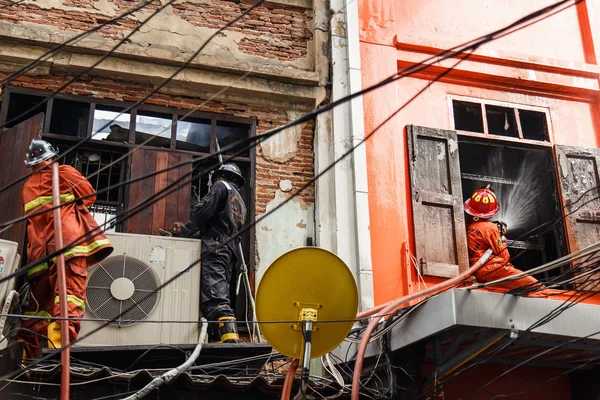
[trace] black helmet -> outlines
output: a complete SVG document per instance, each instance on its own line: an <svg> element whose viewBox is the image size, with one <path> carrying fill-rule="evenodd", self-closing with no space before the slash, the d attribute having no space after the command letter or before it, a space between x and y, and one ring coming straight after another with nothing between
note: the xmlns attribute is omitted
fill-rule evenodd
<svg viewBox="0 0 600 400"><path fill-rule="evenodd" d="M31 142L26 154L26 158L25 163L28 167L32 167L39 164L43 161L50 159L58 154L58 149L56 149L49 143L43 140L37 139L33 139Z"/></svg>
<svg viewBox="0 0 600 400"><path fill-rule="evenodd" d="M236 182L239 188L243 187L245 183L245 179L244 179L238 166L232 163L227 163L229 164L224 164L214 173L213 177L215 180L222 176L229 180Z"/></svg>

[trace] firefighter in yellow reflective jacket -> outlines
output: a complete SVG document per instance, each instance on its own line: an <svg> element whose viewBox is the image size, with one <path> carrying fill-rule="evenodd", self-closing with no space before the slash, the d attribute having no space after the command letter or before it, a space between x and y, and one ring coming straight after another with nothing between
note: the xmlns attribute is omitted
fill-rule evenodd
<svg viewBox="0 0 600 400"><path fill-rule="evenodd" d="M69 317L82 318L85 310L87 267L102 260L112 253L113 247L100 229L87 207L93 204L96 199L95 195L61 207L63 242L65 246L78 239L75 245L64 251L68 309ZM48 346L52 348L61 346L60 322L51 319L60 315L58 280L55 258L38 265L28 271L28 276L31 294L26 314L49 317L46 319L26 319L21 326L33 332L21 331L19 338L25 342L25 355L30 358L36 357L39 350L39 337L47 335L50 340ZM57 250L55 244L53 211L28 218L27 234L28 238L27 252L28 264L44 258ZM32 175L24 185L22 192L22 203L26 214L52 208L52 169L48 167ZM59 187L61 204L96 192L90 184L74 167L66 165L59 165ZM42 140L34 139L29 146L25 162L30 167L38 168L52 163L58 152L49 143ZM69 321L69 336L71 341L76 340L81 321Z"/></svg>

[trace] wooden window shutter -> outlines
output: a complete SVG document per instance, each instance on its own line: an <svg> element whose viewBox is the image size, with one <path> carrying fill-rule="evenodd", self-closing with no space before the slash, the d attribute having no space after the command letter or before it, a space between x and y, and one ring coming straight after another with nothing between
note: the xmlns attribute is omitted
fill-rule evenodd
<svg viewBox="0 0 600 400"><path fill-rule="evenodd" d="M591 149L557 145L556 150L560 187L563 202L568 245L571 253L589 246L600 241L600 149ZM597 285L600 273L586 276L577 282L578 290L600 290L600 286ZM597 255L585 261L590 264L600 261Z"/></svg>
<svg viewBox="0 0 600 400"><path fill-rule="evenodd" d="M150 205L134 216L125 221L123 231L130 233L158 235L158 228L170 229L175 221L185 222L190 218L191 182L180 189ZM141 180L130 185L125 208L130 208L158 193L174 182L184 183L184 179L179 179L192 170L192 164L187 164L179 168ZM131 154L130 177L136 178L147 174L192 159L192 155L180 153L145 149L138 149ZM190 176L184 178L189 180Z"/></svg>
<svg viewBox="0 0 600 400"><path fill-rule="evenodd" d="M407 128L414 230L417 261L423 275L442 277L453 277L468 268L468 256L461 184L457 133L450 131L410 125Z"/></svg>
<svg viewBox="0 0 600 400"><path fill-rule="evenodd" d="M3 172L0 176L0 188L4 187L18 178L23 177L31 171L24 163L26 152L33 138L39 138L45 114L41 113L11 128L4 131L0 131L0 154L2 154ZM0 204L5 205L12 205L9 207L3 207L2 220L6 222L24 215L24 210L21 204L21 192L25 182L24 180L11 188L0 193ZM21 222L9 228L0 234L1 239L19 242L18 253L23 254L26 230L26 222Z"/></svg>

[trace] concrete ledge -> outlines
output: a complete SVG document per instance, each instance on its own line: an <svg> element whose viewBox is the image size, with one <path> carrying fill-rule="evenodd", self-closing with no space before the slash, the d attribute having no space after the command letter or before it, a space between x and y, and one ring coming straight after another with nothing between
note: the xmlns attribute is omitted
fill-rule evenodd
<svg viewBox="0 0 600 400"><path fill-rule="evenodd" d="M296 83L304 85L317 85L320 77L316 71L297 68L290 64L266 59L264 63L249 61L234 60L206 54L200 54L190 63L190 68L194 68L225 72L245 72L249 70L253 70L253 75L284 82ZM0 22L0 47L9 47L15 52L15 56L23 52L35 54L36 58L45 52L59 44L67 41L75 35L57 31L43 26L29 27ZM146 48L132 43L123 43L113 55L117 58L142 60L151 64L166 65L182 65L192 56L193 52L183 52L175 48L157 47ZM65 46L62 52L57 54L55 58L61 58L65 52L95 55L104 55L114 47L116 43L102 38L94 33L84 38L73 45ZM54 58L50 58L46 63L52 63Z"/></svg>
<svg viewBox="0 0 600 400"><path fill-rule="evenodd" d="M535 298L530 298L465 289L453 289L431 299L410 314L393 329L390 343L392 350L400 349L456 326L468 326L472 327L505 330L515 329L519 331L525 330L564 303L563 301ZM532 331L537 333L574 338L582 338L600 329L600 306L580 303L576 306L568 309L555 318ZM600 335L591 336L588 340L600 340Z"/></svg>
<svg viewBox="0 0 600 400"><path fill-rule="evenodd" d="M217 96L217 100L235 101L264 106L285 106L291 109L307 109L312 108L321 102L325 95L325 89L318 85L318 81L311 84L299 84L272 79L259 72L253 72L248 76L241 78L245 72L254 66L248 65L246 70L236 70L231 73L194 68L184 69L161 91L166 93L205 98L212 96L227 87L227 91ZM110 57L94 68L90 75L141 83L159 84L177 70L176 66L115 57ZM100 57L95 55L76 53L61 53L59 57L41 65L35 72L47 74L56 71L76 73L94 64ZM16 70L23 65L35 60L43 52L38 48L0 42L0 64L7 68L7 72Z"/></svg>

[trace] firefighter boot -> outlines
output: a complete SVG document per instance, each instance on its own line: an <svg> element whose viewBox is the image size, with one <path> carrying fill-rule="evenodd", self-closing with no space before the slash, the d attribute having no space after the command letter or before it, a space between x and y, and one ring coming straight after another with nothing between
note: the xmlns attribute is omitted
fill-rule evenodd
<svg viewBox="0 0 600 400"><path fill-rule="evenodd" d="M54 321L48 325L48 348L50 349L57 348L61 348L61 342L62 338L60 326L60 321Z"/></svg>
<svg viewBox="0 0 600 400"><path fill-rule="evenodd" d="M218 332L222 343L239 343L239 336L237 332L236 318L232 316L226 316L218 318L218 324L217 322Z"/></svg>

